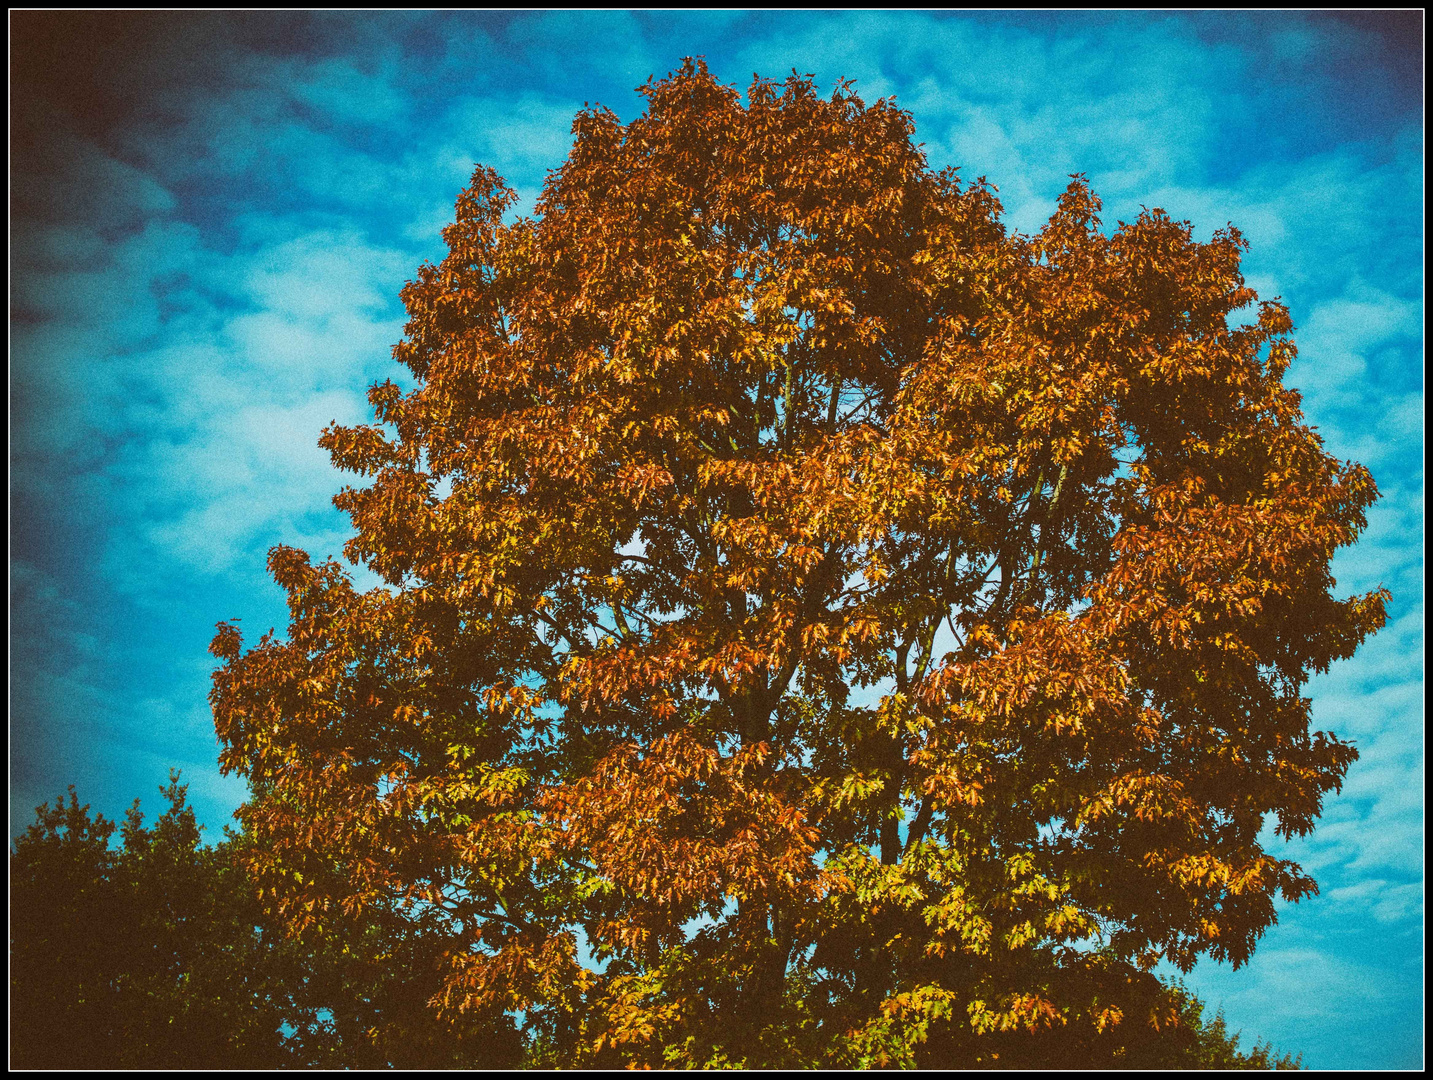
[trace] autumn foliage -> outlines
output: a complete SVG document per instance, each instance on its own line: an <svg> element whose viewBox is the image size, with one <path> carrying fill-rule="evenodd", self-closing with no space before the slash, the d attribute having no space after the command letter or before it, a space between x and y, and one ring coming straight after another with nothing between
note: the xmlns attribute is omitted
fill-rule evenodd
<svg viewBox="0 0 1433 1080"><path fill-rule="evenodd" d="M269 567L290 598L289 632L244 651L237 628L220 624L212 701L226 768L251 778L249 870L294 934L318 933L377 908L401 913L442 976L431 1006L450 1017L521 1013L531 1064L1168 1064L1182 1039L1179 1004L1149 971L1161 957L1186 970L1203 954L1240 965L1275 918L1274 901L1314 893L1314 880L1260 840L1307 833L1356 751L1310 725L1303 683L1383 625L1385 592L1336 600L1329 558L1356 538L1377 491L1366 469L1328 456L1281 378L1294 355L1289 312L1244 285L1235 227L1203 243L1157 208L1105 232L1098 200L1077 176L1037 236L1008 232L993 188L928 169L907 113L842 87L824 101L808 79L753 83L744 100L694 63L643 90L648 112L627 126L602 107L578 114L569 159L549 177L533 217L507 222L514 193L480 167L444 235L450 254L403 289L410 322L395 352L415 386L374 385L375 426L331 427L321 440L336 464L370 481L335 498L357 530L345 551L388 584L360 593L340 565L275 547Z"/></svg>

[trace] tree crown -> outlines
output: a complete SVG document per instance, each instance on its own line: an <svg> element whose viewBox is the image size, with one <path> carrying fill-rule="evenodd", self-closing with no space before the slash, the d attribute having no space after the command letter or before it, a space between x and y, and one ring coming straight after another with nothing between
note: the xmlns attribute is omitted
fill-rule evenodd
<svg viewBox="0 0 1433 1080"><path fill-rule="evenodd" d="M269 568L290 596L290 634L243 652L237 629L220 624L213 701L225 764L259 783L244 819L264 840L250 864L296 930L389 903L444 945L443 1010L518 1010L554 1060L907 1062L923 1046L979 1057L980 1036L1071 1025L1093 1032L1178 1022L1144 974L1161 956L1186 970L1204 953L1241 964L1275 916L1273 900L1315 892L1313 879L1260 844L1266 818L1285 836L1305 834L1356 752L1310 724L1302 685L1383 623L1384 591L1337 600L1328 560L1357 536L1376 491L1367 470L1327 456L1282 378L1294 353L1289 312L1245 286L1233 225L1204 243L1158 208L1102 233L1098 200L1077 175L1037 236L1008 232L992 187L928 168L907 113L841 85L823 100L808 79L753 83L745 101L693 62L644 90L648 111L627 126L601 107L577 115L569 159L549 177L533 216L503 223L515 195L480 167L443 235L450 253L402 290L410 321L394 353L418 385L372 387L376 426L331 427L321 440L338 465L372 481L336 496L356 526L346 550L389 586L359 594L340 566L276 547Z"/></svg>

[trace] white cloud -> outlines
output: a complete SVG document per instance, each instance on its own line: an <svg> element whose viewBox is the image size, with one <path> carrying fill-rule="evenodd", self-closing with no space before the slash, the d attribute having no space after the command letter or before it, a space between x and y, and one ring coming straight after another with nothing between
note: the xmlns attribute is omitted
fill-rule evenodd
<svg viewBox="0 0 1433 1080"><path fill-rule="evenodd" d="M571 125L581 103L547 101L531 93L526 93L514 100L495 98L466 99L450 110L442 126L452 150L444 150L445 154L461 157L464 152L470 154L469 175L472 162L492 166L512 185L539 186L547 171L562 165L572 144Z"/></svg>
<svg viewBox="0 0 1433 1080"><path fill-rule="evenodd" d="M295 76L286 82L288 92L324 115L338 120L362 124L391 124L405 118L408 106L408 98L394 86L385 64L374 74L365 73L346 60L328 59L307 65L294 64Z"/></svg>

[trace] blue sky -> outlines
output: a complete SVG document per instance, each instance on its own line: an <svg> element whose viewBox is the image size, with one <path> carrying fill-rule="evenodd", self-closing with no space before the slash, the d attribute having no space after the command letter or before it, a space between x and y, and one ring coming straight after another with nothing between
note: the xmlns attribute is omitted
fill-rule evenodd
<svg viewBox="0 0 1433 1080"><path fill-rule="evenodd" d="M1073 172L1088 173L1111 225L1154 205L1192 223L1200 240L1232 220L1251 242L1244 266L1250 285L1291 305L1301 354L1287 376L1332 453L1369 465L1383 493L1362 539L1334 562L1340 595L1384 585L1393 591L1389 625L1356 655L1310 683L1317 725L1357 742L1361 755L1312 837L1274 849L1313 870L1323 894L1285 908L1245 969L1205 963L1186 981L1232 1024L1322 1068L1422 1065L1423 837L1423 146L1421 14L745 13L560 13L12 15L11 630L11 835L67 784L111 817L141 794L152 813L169 766L180 766L213 837L246 794L240 780L219 777L207 693L214 623L241 616L249 638L285 621L281 593L264 572L265 550L278 541L337 556L348 525L328 501L344 481L315 442L326 423L366 420L365 385L397 373L388 352L402 334L398 290L423 260L442 257L439 233L476 161L497 167L530 208L546 173L565 158L572 116L586 102L602 102L630 121L642 107L635 87L699 54L724 83L810 72L824 88L848 76L866 99L891 95L911 113L931 164L995 183L1012 227L1038 229Z"/></svg>

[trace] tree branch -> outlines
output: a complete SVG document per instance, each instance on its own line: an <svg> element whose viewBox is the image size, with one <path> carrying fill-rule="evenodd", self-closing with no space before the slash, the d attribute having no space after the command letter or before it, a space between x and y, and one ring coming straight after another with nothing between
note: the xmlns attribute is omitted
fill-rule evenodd
<svg viewBox="0 0 1433 1080"><path fill-rule="evenodd" d="M932 794L926 794L923 799L919 810L909 830L904 850L908 852L923 839L932 819L934 810Z"/></svg>

